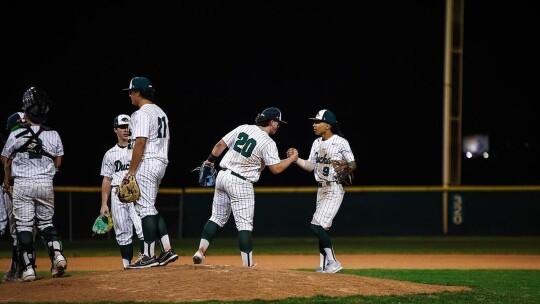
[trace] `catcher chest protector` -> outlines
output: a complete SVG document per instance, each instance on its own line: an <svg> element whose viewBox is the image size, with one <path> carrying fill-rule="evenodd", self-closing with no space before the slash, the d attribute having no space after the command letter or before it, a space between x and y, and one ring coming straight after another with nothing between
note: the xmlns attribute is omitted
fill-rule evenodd
<svg viewBox="0 0 540 304"><path fill-rule="evenodd" d="M37 133L34 132L29 124L22 125L22 127L27 129L14 137L19 138L29 134L27 142L17 149L12 152L9 158L12 160L16 153L24 152L28 152L30 154L30 158L41 158L42 155L50 158L54 160L54 156L49 153L43 149L42 142L39 138L39 136L43 130L48 131L53 130L50 128L45 126L41 126Z"/></svg>

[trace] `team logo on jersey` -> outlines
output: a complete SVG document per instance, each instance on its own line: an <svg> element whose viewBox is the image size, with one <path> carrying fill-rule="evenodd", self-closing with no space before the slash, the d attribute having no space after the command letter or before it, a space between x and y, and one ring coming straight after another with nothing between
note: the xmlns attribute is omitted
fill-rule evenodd
<svg viewBox="0 0 540 304"><path fill-rule="evenodd" d="M331 163L331 159L326 156L327 155L319 157L318 154L318 152L316 152L315 155L315 159L316 163L329 164Z"/></svg>
<svg viewBox="0 0 540 304"><path fill-rule="evenodd" d="M128 170L130 166L130 163L124 164L120 161L118 160L114 162L115 168L115 172L119 172Z"/></svg>

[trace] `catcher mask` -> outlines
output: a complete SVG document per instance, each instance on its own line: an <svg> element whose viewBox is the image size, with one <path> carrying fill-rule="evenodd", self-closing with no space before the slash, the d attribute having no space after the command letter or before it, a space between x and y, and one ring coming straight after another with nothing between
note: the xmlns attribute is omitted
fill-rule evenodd
<svg viewBox="0 0 540 304"><path fill-rule="evenodd" d="M50 109L50 100L45 92L41 89L37 87L30 87L23 95L22 104L22 109L26 114L30 120L36 123L45 123L47 120L47 115Z"/></svg>

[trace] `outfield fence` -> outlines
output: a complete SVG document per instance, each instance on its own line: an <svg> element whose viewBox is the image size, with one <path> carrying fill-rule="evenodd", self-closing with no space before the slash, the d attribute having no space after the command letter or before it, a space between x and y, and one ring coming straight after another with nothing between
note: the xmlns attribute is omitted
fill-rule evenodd
<svg viewBox="0 0 540 304"><path fill-rule="evenodd" d="M540 213L540 186L470 186L450 187L424 186L368 187L348 186L342 205L334 221L331 231L332 236L427 236L450 235L523 235L533 236L540 235L540 222L537 218ZM305 236L311 235L310 224L316 201L316 187L255 187L256 199L254 236L272 236L276 237ZM160 188L156 205L160 213L165 217L171 238L199 238L204 225L211 213L213 189L205 188L188 187L184 188ZM100 209L101 196L99 187L85 187L55 186L56 212L54 222L66 240L92 238L91 226ZM236 228L231 214L228 224L218 234L225 236L236 236ZM442 199L447 194L447 200Z"/></svg>

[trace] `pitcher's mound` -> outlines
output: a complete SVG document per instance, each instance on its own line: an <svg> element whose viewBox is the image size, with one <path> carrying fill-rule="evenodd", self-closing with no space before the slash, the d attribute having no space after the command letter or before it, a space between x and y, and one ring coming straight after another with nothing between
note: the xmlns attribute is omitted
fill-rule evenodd
<svg viewBox="0 0 540 304"><path fill-rule="evenodd" d="M0 291L2 295L2 302L20 301L35 302L97 302L101 301L122 302L173 302L218 300L225 301L262 299L271 300L293 297L312 297L318 295L337 297L356 295L385 295L422 294L470 291L470 287L433 285L364 277L346 274L328 274L288 270L250 268L226 265L191 265L171 264L167 266L135 270L96 272L68 276L60 278L40 277L37 281L25 283L20 282L0 284Z"/></svg>

